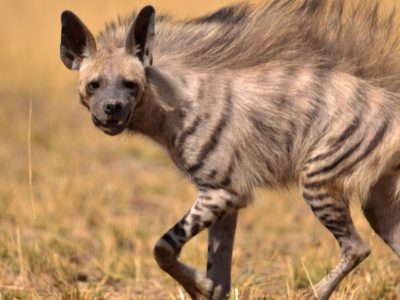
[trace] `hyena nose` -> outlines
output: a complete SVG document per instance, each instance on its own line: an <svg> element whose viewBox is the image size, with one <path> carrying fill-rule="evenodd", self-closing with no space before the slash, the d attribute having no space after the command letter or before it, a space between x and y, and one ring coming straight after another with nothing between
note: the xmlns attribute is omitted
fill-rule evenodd
<svg viewBox="0 0 400 300"><path fill-rule="evenodd" d="M103 108L104 112L108 115L112 115L120 113L122 109L122 103L119 101L112 100L110 101L105 102Z"/></svg>

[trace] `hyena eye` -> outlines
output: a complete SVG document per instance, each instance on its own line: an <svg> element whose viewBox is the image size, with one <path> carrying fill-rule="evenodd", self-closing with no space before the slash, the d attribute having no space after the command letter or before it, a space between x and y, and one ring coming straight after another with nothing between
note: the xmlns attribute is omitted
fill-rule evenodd
<svg viewBox="0 0 400 300"><path fill-rule="evenodd" d="M125 80L124 82L123 80L123 84L124 88L126 88L131 93L136 95L136 94L138 90L138 84L132 81Z"/></svg>
<svg viewBox="0 0 400 300"><path fill-rule="evenodd" d="M96 90L100 87L100 82L98 81L92 81L88 83L87 87L87 91L89 94L93 94L95 91Z"/></svg>

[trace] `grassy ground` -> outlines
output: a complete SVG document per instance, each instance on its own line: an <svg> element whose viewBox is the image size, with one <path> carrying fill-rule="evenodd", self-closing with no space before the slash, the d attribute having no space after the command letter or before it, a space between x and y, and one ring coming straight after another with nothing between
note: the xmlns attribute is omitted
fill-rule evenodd
<svg viewBox="0 0 400 300"><path fill-rule="evenodd" d="M58 59L59 12L65 8L73 8L96 30L106 18L131 8L130 1L121 0L118 5L110 1L31 1L7 2L0 0L1 7L5 8L0 19L0 35L4 43L0 46L0 204L0 299L186 299L181 289L157 268L151 254L154 242L190 207L194 197L194 189L175 169L164 153L154 145L139 137L125 136L114 138L106 137L94 128L86 111L79 105L75 91L75 75L66 71ZM254 205L241 213L234 255L233 286L236 299L295 299L296 293L309 285L308 273L312 282L316 282L337 262L339 250L333 238L316 220L296 193L269 193L260 190ZM357 226L373 251L371 257L343 282L333 299L400 299L400 262L371 231L357 208L353 211ZM214 8L228 1L209 1L206 6L198 1L177 1L154 1L152 2L180 16L190 15ZM182 259L193 265L205 268L206 238L203 233L184 249ZM28 133L31 129L31 161L28 154ZM30 101L32 102L32 121L29 127L29 113ZM32 170L32 185L29 179L30 166Z"/></svg>

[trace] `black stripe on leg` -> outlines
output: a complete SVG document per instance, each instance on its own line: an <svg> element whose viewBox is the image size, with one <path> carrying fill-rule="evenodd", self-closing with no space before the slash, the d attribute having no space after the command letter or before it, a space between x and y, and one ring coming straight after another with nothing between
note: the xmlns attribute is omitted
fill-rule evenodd
<svg viewBox="0 0 400 300"><path fill-rule="evenodd" d="M347 228L338 228L332 225L324 224L323 224L337 239L348 236L349 232Z"/></svg>
<svg viewBox="0 0 400 300"><path fill-rule="evenodd" d="M212 199L212 197L208 195L199 195L199 199L206 201L211 201Z"/></svg>
<svg viewBox="0 0 400 300"><path fill-rule="evenodd" d="M317 181L307 182L303 184L303 188L307 189L308 190L312 190L319 189L331 181L332 179L329 180L324 180Z"/></svg>
<svg viewBox="0 0 400 300"><path fill-rule="evenodd" d="M201 211L203 210L199 203L197 203L199 202L195 203L194 208L194 210L202 212Z"/></svg>
<svg viewBox="0 0 400 300"><path fill-rule="evenodd" d="M328 229L336 236L340 234L343 235L345 235L348 231L348 227L347 229L348 223L345 221L328 221L330 222L322 223L327 229Z"/></svg>
<svg viewBox="0 0 400 300"><path fill-rule="evenodd" d="M199 185L198 183L198 188L199 192L206 193L210 190L215 190L220 189L220 186L216 185L218 184L207 183L200 183Z"/></svg>
<svg viewBox="0 0 400 300"><path fill-rule="evenodd" d="M344 211L344 209L334 204L324 204L326 205L316 206L312 205L311 208L314 213L317 213L326 210L333 211L337 213L343 213Z"/></svg>
<svg viewBox="0 0 400 300"><path fill-rule="evenodd" d="M305 192L303 192L303 197L306 201L310 202L317 201L321 201L326 199L330 197L330 195L325 193L318 194L316 195L312 195Z"/></svg>
<svg viewBox="0 0 400 300"><path fill-rule="evenodd" d="M180 248L173 238L171 237L169 233L167 233L163 235L161 239L171 246L177 254L180 250Z"/></svg>
<svg viewBox="0 0 400 300"><path fill-rule="evenodd" d="M197 223L201 220L201 216L197 214L191 214L191 218L192 222Z"/></svg>
<svg viewBox="0 0 400 300"><path fill-rule="evenodd" d="M331 215L332 218L328 218L327 216L323 219L319 218L322 224L327 227L337 229L346 229L349 225L349 223L346 218L342 216L343 217L337 216L335 217Z"/></svg>
<svg viewBox="0 0 400 300"><path fill-rule="evenodd" d="M233 208L234 206L234 205L233 201L229 200L226 200L226 204L227 208Z"/></svg>
<svg viewBox="0 0 400 300"><path fill-rule="evenodd" d="M191 235L192 237L198 234L201 228L199 223L197 223L193 225L191 229Z"/></svg>
<svg viewBox="0 0 400 300"><path fill-rule="evenodd" d="M336 221L339 218L343 218L343 215L339 215L330 213L326 213L324 214L320 214L322 215L316 214L316 215L320 221L324 223L328 223L332 221Z"/></svg>
<svg viewBox="0 0 400 300"><path fill-rule="evenodd" d="M205 203L203 205L204 208L207 208L213 211L219 211L220 209L220 207L218 205Z"/></svg>
<svg viewBox="0 0 400 300"><path fill-rule="evenodd" d="M204 221L203 223L204 227L208 228L209 227L212 225L212 222L208 221Z"/></svg>
<svg viewBox="0 0 400 300"><path fill-rule="evenodd" d="M184 229L183 229L181 224L179 223L178 223L173 227L173 231L177 236L185 238L186 237L186 233Z"/></svg>

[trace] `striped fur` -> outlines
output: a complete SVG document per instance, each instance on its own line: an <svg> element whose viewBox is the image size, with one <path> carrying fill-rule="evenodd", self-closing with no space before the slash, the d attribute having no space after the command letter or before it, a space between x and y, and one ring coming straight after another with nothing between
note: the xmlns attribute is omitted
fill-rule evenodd
<svg viewBox="0 0 400 300"><path fill-rule="evenodd" d="M177 60L186 66L217 69L221 68L238 69L264 64L277 65L312 65L318 68L334 69L371 82L375 85L397 92L400 87L400 81L397 75L400 70L399 56L400 48L398 33L399 28L394 9L391 13L384 13L378 0L367 1L357 0L326 0L320 1L290 0L275 0L266 2L264 6L253 6L244 3L228 7L204 17L186 21L177 21L165 15L159 17L157 23L157 34L154 55L157 60L167 57ZM137 13L120 18L107 24L106 29L99 34L98 41L103 48L111 48L124 46L127 29Z"/></svg>
<svg viewBox="0 0 400 300"><path fill-rule="evenodd" d="M177 280L193 298L201 295L214 299L223 299L229 291L230 283L230 263L237 212L251 201L255 188L262 186L278 188L294 184L299 185L304 198L322 224L334 235L342 249L342 260L315 288L320 299L328 299L339 282L370 253L354 227L349 210L350 199L360 199L370 224L395 252L400 256L400 210L395 210L400 194L400 51L397 21L394 14L384 16L377 1L367 5L364 1L336 0L272 0L262 6L254 7L243 4L227 7L209 15L192 20L176 21L167 16L158 17L154 23L154 10L147 6L141 12L108 24L95 43L91 34L79 19L69 13L63 15L61 56L67 67L80 70L80 100L92 113L93 123L107 133L114 135L123 131L144 134L164 147L180 170L198 187L199 194L192 208L156 245L154 255L161 268ZM200 232L208 227L210 245L207 275L196 271L176 260L184 244ZM382 178L389 180L391 184L382 184ZM137 50L132 54L132 42ZM379 199L384 194L387 200Z"/></svg>

